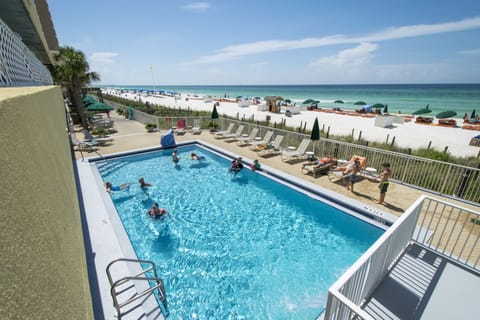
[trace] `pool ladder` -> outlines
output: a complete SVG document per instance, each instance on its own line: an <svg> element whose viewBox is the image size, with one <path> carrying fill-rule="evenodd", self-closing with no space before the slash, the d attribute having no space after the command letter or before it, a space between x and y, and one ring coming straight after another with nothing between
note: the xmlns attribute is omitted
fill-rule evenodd
<svg viewBox="0 0 480 320"><path fill-rule="evenodd" d="M163 316L167 317L169 314L163 280L158 277L157 271L154 262L146 260L141 260L121 258L110 262L106 268L107 275L110 285L110 292L113 300L113 304L115 308L119 319L131 311L131 310L121 312L123 308L139 300L140 298L144 297L146 298L137 304L130 309L137 309L142 302L147 299L149 295L154 294L157 290L157 296L161 303L160 306L160 310ZM137 268L141 271L132 276L124 276L114 282L112 272L112 266L124 262L123 268L127 263L136 265ZM153 277L148 275L149 272L153 273ZM147 264L147 268L143 267Z"/></svg>

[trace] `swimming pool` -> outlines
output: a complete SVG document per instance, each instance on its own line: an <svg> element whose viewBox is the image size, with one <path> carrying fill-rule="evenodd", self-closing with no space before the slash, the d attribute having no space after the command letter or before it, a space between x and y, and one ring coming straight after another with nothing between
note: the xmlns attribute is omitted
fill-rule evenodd
<svg viewBox="0 0 480 320"><path fill-rule="evenodd" d="M197 145L179 148L180 164L174 167L170 157L171 151L163 150L119 158L96 164L103 180L117 184L132 182L131 188L114 193L111 197L138 258L154 261L165 283L171 319L209 319L213 318L252 319L312 319L323 310L329 286L384 232L378 228L280 183L247 169L235 176L227 171L230 161ZM170 212L170 218L153 220L145 213L155 201ZM141 175L154 186L141 190L136 182ZM187 158L192 151L206 158L199 162Z"/></svg>

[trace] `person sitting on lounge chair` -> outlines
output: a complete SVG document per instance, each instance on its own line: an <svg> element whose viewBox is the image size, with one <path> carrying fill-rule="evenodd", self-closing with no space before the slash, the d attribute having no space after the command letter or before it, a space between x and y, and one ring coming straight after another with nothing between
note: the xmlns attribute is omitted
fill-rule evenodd
<svg viewBox="0 0 480 320"><path fill-rule="evenodd" d="M335 171L341 171L345 174L352 171L355 165L358 167L360 167L360 161L358 157L356 157L354 158L343 165L339 167L335 167L330 170Z"/></svg>
<svg viewBox="0 0 480 320"><path fill-rule="evenodd" d="M310 166L313 168L320 167L333 161L335 160L331 157L330 157L327 156L320 159L316 158L313 158L309 161L305 162L302 164L302 168L305 168L306 166Z"/></svg>

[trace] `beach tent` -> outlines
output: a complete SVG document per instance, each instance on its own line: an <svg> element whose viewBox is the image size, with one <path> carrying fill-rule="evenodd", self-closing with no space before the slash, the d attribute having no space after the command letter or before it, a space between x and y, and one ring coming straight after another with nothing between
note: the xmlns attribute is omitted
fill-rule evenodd
<svg viewBox="0 0 480 320"><path fill-rule="evenodd" d="M368 113L372 112L372 105L366 105L362 107L361 110L362 110L366 113Z"/></svg>

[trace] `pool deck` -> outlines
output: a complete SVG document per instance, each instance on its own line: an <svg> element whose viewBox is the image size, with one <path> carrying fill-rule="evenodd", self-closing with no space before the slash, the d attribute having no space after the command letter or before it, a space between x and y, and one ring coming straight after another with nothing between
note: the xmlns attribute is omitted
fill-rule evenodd
<svg viewBox="0 0 480 320"><path fill-rule="evenodd" d="M75 152L77 166L82 194L84 209L90 237L89 241L94 255L90 260L90 268L95 269L101 301L97 301L101 306L106 319L115 319L109 287L105 269L109 262L119 258L136 258L127 236L118 230L123 230L121 222L116 214L108 195L103 189L100 177L94 175L92 170L93 164L81 160L80 152ZM355 184L355 192L351 192L341 185L330 182L327 176L314 177L301 174L301 162L292 164L283 162L280 156L265 158L257 157L256 153L245 147L238 146L234 143L215 139L210 132L205 131L200 134L194 135L188 133L175 137L177 143L192 141L199 141L204 144L218 147L233 155L242 156L247 162L258 158L262 165L276 171L285 173L293 178L296 184L304 184L308 187L316 186L320 189L324 189L337 194L339 199L357 207L371 208L390 217L399 216L408 209L421 194L425 194L478 211L477 207L395 183L391 183L386 198L386 205L375 204L375 199L378 195L377 183L364 179ZM111 145L99 147L98 152L104 156L129 151L155 147L159 146L161 132L147 133L143 125L112 113L118 132L110 135L114 140ZM155 301L151 295L142 305L121 319L163 319ZM115 276L119 277L139 272L132 267L122 264L115 272ZM444 296L429 301L441 304L447 300ZM85 158L95 158L99 156L95 153L83 152ZM425 315L430 313L432 304L425 306ZM82 132L76 132L78 138L83 139Z"/></svg>

